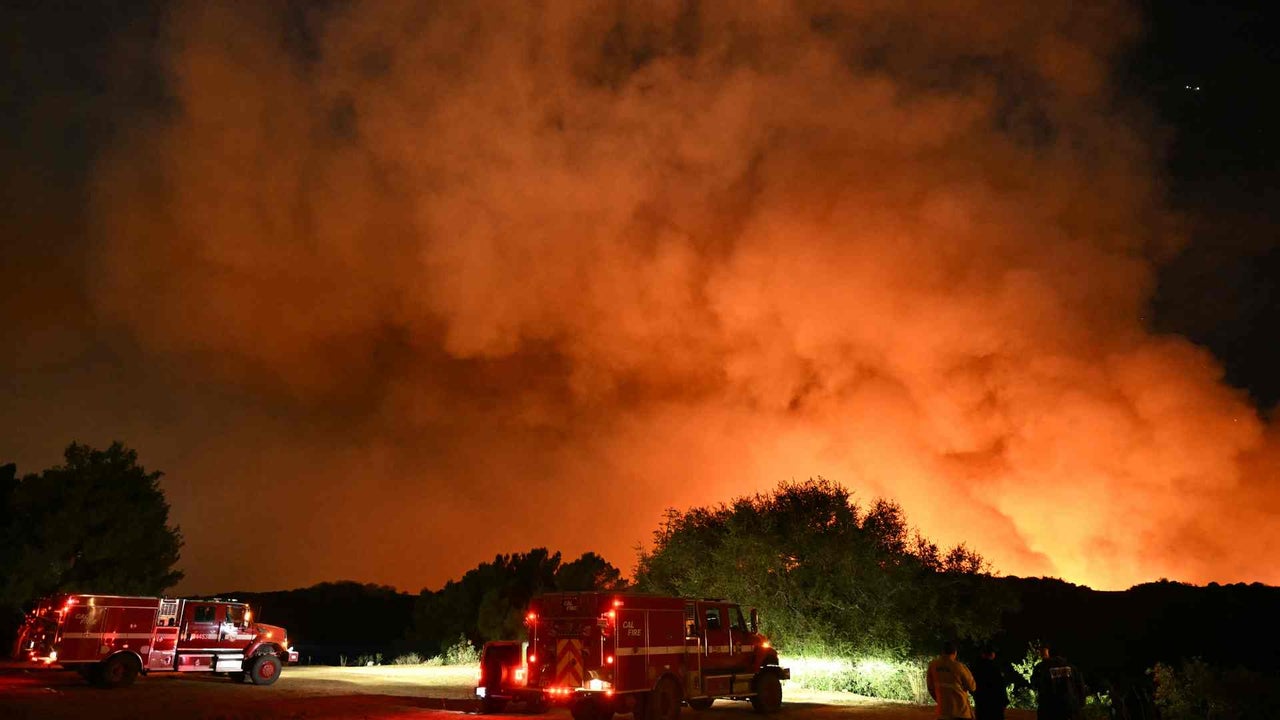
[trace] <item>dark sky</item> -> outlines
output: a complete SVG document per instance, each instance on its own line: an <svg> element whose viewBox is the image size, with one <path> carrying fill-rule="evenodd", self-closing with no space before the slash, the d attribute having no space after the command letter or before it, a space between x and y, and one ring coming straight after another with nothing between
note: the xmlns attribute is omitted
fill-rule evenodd
<svg viewBox="0 0 1280 720"><path fill-rule="evenodd" d="M1280 397L1280 344L1276 340L1280 325L1280 253L1280 220L1278 216L1280 177L1280 106L1273 88L1280 73L1276 10L1266 3L1155 2L1143 7L1149 18L1149 37L1138 50L1131 82L1171 127L1166 163L1174 206L1188 214L1191 241L1181 253L1161 267L1159 291L1154 300L1155 326L1163 331L1183 334L1211 350L1224 365L1229 383L1248 390L1262 408L1271 408Z"/></svg>
<svg viewBox="0 0 1280 720"><path fill-rule="evenodd" d="M1053 574L1107 588L1152 578L1280 581L1260 550L1278 535L1280 445L1269 417L1280 396L1280 312L1275 14L1240 3L1042 3L1011 14L1006 4L954 0L940 3L611 5L608 11L453 3L9 3L0 19L4 64L0 74L0 343L0 457L28 473L55 463L67 442L126 442L157 470L187 539L184 592L287 587L340 578L433 587L497 553L544 545L573 554L594 549L627 569L667 507L716 502L793 478L826 475L864 497L894 496L930 536L977 546L1005 573Z"/></svg>

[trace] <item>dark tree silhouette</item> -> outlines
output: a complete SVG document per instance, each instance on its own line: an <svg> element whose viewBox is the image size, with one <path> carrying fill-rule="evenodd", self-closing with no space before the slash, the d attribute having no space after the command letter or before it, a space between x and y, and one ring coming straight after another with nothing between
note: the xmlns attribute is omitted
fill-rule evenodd
<svg viewBox="0 0 1280 720"><path fill-rule="evenodd" d="M462 635L476 643L494 639L515 639L524 636L523 616L529 602L536 594L556 590L614 590L626 586L619 570L594 552L588 552L572 562L562 564L560 552L551 553L545 548L535 548L528 552L496 556L492 562L482 563L434 593L424 590L419 597L414 612L414 625L409 634L413 646L429 653L436 652Z"/></svg>
<svg viewBox="0 0 1280 720"><path fill-rule="evenodd" d="M183 542L179 530L168 524L169 506L158 484L161 472L149 472L137 462L137 453L118 442L103 451L73 442L65 451L65 464L17 479L12 464L0 469L0 535L5 547L0 559L0 602L11 609L42 595L66 591L86 591L121 594L158 594L182 578L182 572L175 569Z"/></svg>
<svg viewBox="0 0 1280 720"><path fill-rule="evenodd" d="M576 560L560 565L555 574L555 584L557 589L564 591L614 590L624 589L627 584L618 569L594 552L587 552Z"/></svg>

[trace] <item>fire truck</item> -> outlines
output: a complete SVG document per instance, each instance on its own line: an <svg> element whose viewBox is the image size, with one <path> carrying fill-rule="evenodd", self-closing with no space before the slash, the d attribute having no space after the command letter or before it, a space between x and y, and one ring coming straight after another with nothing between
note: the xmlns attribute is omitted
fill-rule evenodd
<svg viewBox="0 0 1280 720"><path fill-rule="evenodd" d="M782 704L782 680L790 679L790 670L780 666L776 651L758 629L758 615L753 608L745 619L739 604L717 599L696 599L627 593L585 592L545 594L533 600L525 617L528 643L490 642L483 649L477 694L485 711L501 713L509 701L525 702L536 713L551 704L568 704L574 720L610 720L615 713L632 713L636 720L677 720L683 704L696 711L706 710L719 698L749 701L757 712L775 712Z"/></svg>
<svg viewBox="0 0 1280 720"><path fill-rule="evenodd" d="M227 672L237 682L248 680L257 685L272 685L278 678L283 664L297 661L297 653L290 647L284 628L254 622L251 610L244 602L216 599L189 599L81 594L63 594L41 600L27 616L18 636L14 655L20 659L73 669L91 683L104 687L128 686L141 672Z"/></svg>

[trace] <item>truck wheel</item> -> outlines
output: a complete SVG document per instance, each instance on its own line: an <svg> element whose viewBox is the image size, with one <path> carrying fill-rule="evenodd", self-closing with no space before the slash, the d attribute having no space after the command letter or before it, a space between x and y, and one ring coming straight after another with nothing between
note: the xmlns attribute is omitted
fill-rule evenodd
<svg viewBox="0 0 1280 720"><path fill-rule="evenodd" d="M711 708L714 702L714 698L696 698L692 699L686 700L687 705L693 710L698 711L704 711Z"/></svg>
<svg viewBox="0 0 1280 720"><path fill-rule="evenodd" d="M678 720L682 704L679 687L670 677L661 680L655 689L651 691L646 703L645 720Z"/></svg>
<svg viewBox="0 0 1280 720"><path fill-rule="evenodd" d="M271 685L278 679L282 664L277 656L270 654L264 654L254 658L247 674L254 685Z"/></svg>
<svg viewBox="0 0 1280 720"><path fill-rule="evenodd" d="M136 678L140 670L138 663L129 654L118 654L103 661L95 674L96 684L105 688L112 688L130 685Z"/></svg>
<svg viewBox="0 0 1280 720"><path fill-rule="evenodd" d="M758 675L756 682L756 694L750 700L754 710L759 713L772 713L777 711L781 708L782 700L782 689L780 680L776 672L766 671Z"/></svg>
<svg viewBox="0 0 1280 720"><path fill-rule="evenodd" d="M526 713L531 714L544 714L549 710L549 706L544 697L540 695L536 698L529 701L526 706Z"/></svg>

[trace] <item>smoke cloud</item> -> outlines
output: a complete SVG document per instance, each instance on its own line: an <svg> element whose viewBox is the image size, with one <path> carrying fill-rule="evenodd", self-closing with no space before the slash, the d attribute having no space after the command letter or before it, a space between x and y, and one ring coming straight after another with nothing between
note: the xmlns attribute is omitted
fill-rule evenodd
<svg viewBox="0 0 1280 720"><path fill-rule="evenodd" d="M437 585L496 552L546 545L574 553L591 549L626 567L667 508L713 502L818 474L843 483L863 498L895 497L929 537L978 548L1003 574L1046 574L1109 589L1153 579L1280 582L1266 549L1280 544L1277 438L1204 350L1144 326L1157 262L1179 244L1179 221L1162 203L1157 144L1141 115L1123 107L1108 79L1116 56L1140 33L1140 20L1119 4L1048 2L1018 7L974 0L920 3L730 2L379 2L340 4L188 3L168 14L160 40L169 103L137 119L100 160L90 189L94 235L89 303L100 322L124 331L148 362L163 365L174 404L142 431L169 473L166 486L188 539L184 562L192 588L274 587L346 576L414 587ZM156 378L139 378L154 404L162 394Z"/></svg>

